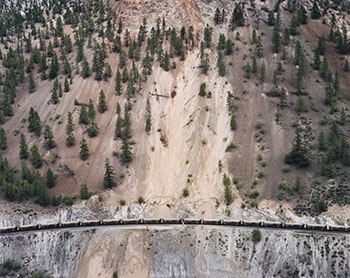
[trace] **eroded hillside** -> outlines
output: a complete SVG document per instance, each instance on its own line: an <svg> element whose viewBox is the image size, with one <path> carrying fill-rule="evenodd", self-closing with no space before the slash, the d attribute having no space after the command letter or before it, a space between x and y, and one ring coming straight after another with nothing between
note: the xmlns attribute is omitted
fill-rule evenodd
<svg viewBox="0 0 350 278"><path fill-rule="evenodd" d="M29 4L26 16L17 18L20 29L3 19L2 24L2 104L7 145L2 154L20 172L3 175L2 190L7 200L20 201L31 195L45 206L55 196L53 204L63 201L69 204L72 195L78 195L83 183L90 191L99 193L106 205L127 204L144 201L160 208L156 216L171 216L176 208L190 206L195 209L187 212L196 216L215 217L218 210L230 215L230 206L275 208L296 208L296 213L319 214L333 204L346 205L350 201L347 196L349 155L348 102L348 72L345 66L347 51L346 23L347 17L341 6L315 2L321 14L316 19L312 2L295 2L253 1L244 4L227 1L125 1L96 1L57 3L53 1L43 14L35 3ZM22 133L29 148L29 159L20 159L20 139ZM296 156L286 160L299 131L301 141ZM34 173L33 145L37 146L43 161ZM39 133L32 127L30 113L40 117ZM115 173L104 180L106 158ZM82 139L85 139L89 152L82 154ZM48 168L57 176L47 182ZM67 135L69 111L73 125ZM74 137L74 145L67 144L67 137ZM82 119L82 110L87 110L86 123ZM101 103L101 89L105 97L105 103ZM50 145L50 129L55 143ZM31 169L28 174L23 162ZM10 83L15 74L16 84ZM25 182L16 179L21 175ZM3 14L10 9L3 7ZM7 23L11 28L4 30Z"/></svg>

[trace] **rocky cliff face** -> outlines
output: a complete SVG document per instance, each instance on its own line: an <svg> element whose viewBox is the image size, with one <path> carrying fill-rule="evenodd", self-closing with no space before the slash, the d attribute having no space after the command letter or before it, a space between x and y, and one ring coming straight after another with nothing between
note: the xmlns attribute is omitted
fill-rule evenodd
<svg viewBox="0 0 350 278"><path fill-rule="evenodd" d="M316 233L311 235L300 232L268 230L262 230L262 240L254 245L251 239L252 229L246 228L179 227L163 228L150 227L146 229L128 228L101 228L90 230L79 229L71 231L52 231L6 236L0 236L0 245L1 251L0 264L7 258L15 259L21 262L29 269L46 269L54 278L93 278L97 277L110 278L115 271L119 277L163 277L233 277L237 278L288 277L348 277L348 267L350 263L350 237L337 234Z"/></svg>

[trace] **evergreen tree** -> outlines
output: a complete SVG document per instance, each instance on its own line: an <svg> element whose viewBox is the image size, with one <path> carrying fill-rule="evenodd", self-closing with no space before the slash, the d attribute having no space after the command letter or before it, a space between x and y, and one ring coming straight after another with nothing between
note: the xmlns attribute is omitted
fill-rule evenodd
<svg viewBox="0 0 350 278"><path fill-rule="evenodd" d="M30 149L30 160L32 164L35 168L41 168L43 163L42 157L41 157L37 146L34 144Z"/></svg>
<svg viewBox="0 0 350 278"><path fill-rule="evenodd" d="M266 67L264 63L261 65L260 74L260 81L263 83L265 80L266 71Z"/></svg>
<svg viewBox="0 0 350 278"><path fill-rule="evenodd" d="M255 49L256 55L259 57L263 57L263 49L261 41L261 37L259 35L257 38Z"/></svg>
<svg viewBox="0 0 350 278"><path fill-rule="evenodd" d="M147 133L148 135L150 132L152 123L151 120L151 108L149 99L148 97L146 104L146 117L145 130Z"/></svg>
<svg viewBox="0 0 350 278"><path fill-rule="evenodd" d="M36 87L32 72L29 74L29 93L31 93L35 92L35 89Z"/></svg>
<svg viewBox="0 0 350 278"><path fill-rule="evenodd" d="M318 149L322 151L328 150L327 149L327 145L324 133L322 132L324 131L321 131L318 138Z"/></svg>
<svg viewBox="0 0 350 278"><path fill-rule="evenodd" d="M230 127L232 131L236 130L237 126L236 120L234 115L232 112L230 122Z"/></svg>
<svg viewBox="0 0 350 278"><path fill-rule="evenodd" d="M124 83L128 81L129 77L127 68L125 67L122 73L122 82Z"/></svg>
<svg viewBox="0 0 350 278"><path fill-rule="evenodd" d="M50 66L49 73L49 77L51 80L56 78L58 73L59 67L59 63L58 58L56 52L53 52L52 60Z"/></svg>
<svg viewBox="0 0 350 278"><path fill-rule="evenodd" d="M220 11L218 7L215 12L214 19L215 25L219 24L221 21L221 16L222 16Z"/></svg>
<svg viewBox="0 0 350 278"><path fill-rule="evenodd" d="M83 138L80 143L80 157L82 160L86 160L88 158L89 154L88 146L86 140Z"/></svg>
<svg viewBox="0 0 350 278"><path fill-rule="evenodd" d="M318 47L315 49L314 56L313 66L315 70L319 70L320 69L321 61L320 56L319 49Z"/></svg>
<svg viewBox="0 0 350 278"><path fill-rule="evenodd" d="M52 172L50 168L49 168L46 175L46 186L49 188L51 188L55 186L56 184L56 175Z"/></svg>
<svg viewBox="0 0 350 278"><path fill-rule="evenodd" d="M118 68L116 75L116 81L115 90L117 94L117 95L121 95L122 91L121 81L121 77L119 69Z"/></svg>
<svg viewBox="0 0 350 278"><path fill-rule="evenodd" d="M245 22L243 7L243 3L237 3L233 11L230 23L231 27L232 31L233 30L238 26L244 26Z"/></svg>
<svg viewBox="0 0 350 278"><path fill-rule="evenodd" d="M200 96L204 97L206 94L206 83L201 83L199 93Z"/></svg>
<svg viewBox="0 0 350 278"><path fill-rule="evenodd" d="M37 112L31 107L29 112L28 121L28 128L29 132L33 132L36 134L34 135L40 136L41 132L41 121L39 116Z"/></svg>
<svg viewBox="0 0 350 278"><path fill-rule="evenodd" d="M310 156L308 148L305 146L305 142L302 141L301 132L300 127L296 127L296 137L291 150L285 157L285 163L290 164L294 164L299 167L302 168L309 166L310 162Z"/></svg>
<svg viewBox="0 0 350 278"><path fill-rule="evenodd" d="M212 39L212 28L207 24L204 30L204 38L205 46L206 48L210 48Z"/></svg>
<svg viewBox="0 0 350 278"><path fill-rule="evenodd" d="M86 125L89 123L89 118L88 113L86 109L86 106L84 105L82 105L80 112L79 119L79 123Z"/></svg>
<svg viewBox="0 0 350 278"><path fill-rule="evenodd" d="M223 61L223 56L221 51L218 51L217 65L218 69L219 75L223 77L226 73L226 69L225 65Z"/></svg>
<svg viewBox="0 0 350 278"><path fill-rule="evenodd" d="M82 64L82 77L85 79L89 77L91 75L90 71L90 67L88 62L85 57Z"/></svg>
<svg viewBox="0 0 350 278"><path fill-rule="evenodd" d="M36 199L34 200L42 206L45 206L49 205L50 201L49 195L47 190L43 183L39 173L37 173L34 180L33 185L36 189L36 195L35 193Z"/></svg>
<svg viewBox="0 0 350 278"><path fill-rule="evenodd" d="M254 74L256 74L258 69L257 62L256 61L256 57L254 56L253 55L252 66L251 72Z"/></svg>
<svg viewBox="0 0 350 278"><path fill-rule="evenodd" d="M19 156L21 160L24 160L29 158L28 147L26 141L25 135L22 133L21 132L20 139L20 147Z"/></svg>
<svg viewBox="0 0 350 278"><path fill-rule="evenodd" d="M72 113L70 112L68 112L67 124L66 129L67 138L66 139L66 144L68 147L76 145L75 144L75 139L73 135L74 126L72 118Z"/></svg>
<svg viewBox="0 0 350 278"><path fill-rule="evenodd" d="M276 23L274 26L273 32L272 35L272 49L274 53L276 53L280 52L280 35L279 24Z"/></svg>
<svg viewBox="0 0 350 278"><path fill-rule="evenodd" d="M104 113L108 108L105 95L103 91L104 90L101 90L99 96L99 100L98 109L100 113Z"/></svg>
<svg viewBox="0 0 350 278"><path fill-rule="evenodd" d="M226 41L226 46L225 55L231 55L233 52L233 42L229 39L227 40Z"/></svg>
<svg viewBox="0 0 350 278"><path fill-rule="evenodd" d="M54 140L52 130L50 126L46 125L44 130L44 134L42 135L44 135L45 143L48 149L49 149L53 148L57 146L56 142Z"/></svg>
<svg viewBox="0 0 350 278"><path fill-rule="evenodd" d="M311 18L314 19L318 19L322 16L321 15L317 2L317 0L314 0L313 3L313 5L311 13Z"/></svg>
<svg viewBox="0 0 350 278"><path fill-rule="evenodd" d="M106 158L105 167L105 171L104 180L103 185L104 183L104 188L111 188L115 186L116 186L116 184L114 180L114 173L113 168L110 164L108 158Z"/></svg>
<svg viewBox="0 0 350 278"><path fill-rule="evenodd" d="M122 164L126 164L125 165L129 164L132 160L132 154L131 150L130 143L127 136L124 135L122 138L122 142L121 151L122 149L121 160Z"/></svg>
<svg viewBox="0 0 350 278"><path fill-rule="evenodd" d="M340 118L339 123L343 126L345 125L346 121L346 113L344 107L342 107L340 115Z"/></svg>
<svg viewBox="0 0 350 278"><path fill-rule="evenodd" d="M268 25L270 26L274 26L275 22L274 13L272 10L268 12Z"/></svg>
<svg viewBox="0 0 350 278"><path fill-rule="evenodd" d="M4 128L0 127L0 149L2 150L6 150L7 148L7 139L6 132Z"/></svg>
<svg viewBox="0 0 350 278"><path fill-rule="evenodd" d="M117 116L116 126L115 131L115 137L117 138L121 138L122 136L122 131L123 121L121 117L120 112L119 112Z"/></svg>
<svg viewBox="0 0 350 278"><path fill-rule="evenodd" d="M65 78L64 83L64 92L69 92L70 88L69 87L69 83L67 78Z"/></svg>

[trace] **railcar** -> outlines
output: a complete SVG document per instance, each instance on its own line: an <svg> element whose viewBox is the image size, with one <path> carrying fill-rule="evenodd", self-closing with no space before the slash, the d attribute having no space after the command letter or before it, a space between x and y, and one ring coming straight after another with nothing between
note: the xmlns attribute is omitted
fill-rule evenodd
<svg viewBox="0 0 350 278"><path fill-rule="evenodd" d="M308 224L306 225L307 229L312 230L327 230L327 225L317 224Z"/></svg>
<svg viewBox="0 0 350 278"><path fill-rule="evenodd" d="M81 221L71 221L69 222L61 222L61 226L60 227L64 228L73 227L77 227L81 225Z"/></svg>
<svg viewBox="0 0 350 278"><path fill-rule="evenodd" d="M184 222L184 224L189 225L197 225L201 224L201 220L199 219L193 219L187 218L183 220Z"/></svg>
<svg viewBox="0 0 350 278"><path fill-rule="evenodd" d="M144 224L150 225L153 224L159 224L161 223L161 219L149 218L147 219L145 219L143 220Z"/></svg>
<svg viewBox="0 0 350 278"><path fill-rule="evenodd" d="M306 224L300 223L285 223L285 228L292 229L306 229Z"/></svg>
<svg viewBox="0 0 350 278"><path fill-rule="evenodd" d="M273 228L282 228L284 227L284 223L282 222L278 222L264 221L263 224L264 227Z"/></svg>
<svg viewBox="0 0 350 278"><path fill-rule="evenodd" d="M18 230L21 231L29 231L36 230L40 229L40 224L30 224L28 225L23 225L18 227Z"/></svg>
<svg viewBox="0 0 350 278"><path fill-rule="evenodd" d="M121 224L122 220L120 219L105 219L107 220L102 220L102 224L105 225L117 225Z"/></svg>
<svg viewBox="0 0 350 278"><path fill-rule="evenodd" d="M342 226L336 226L330 225L329 228L330 231L341 232L346 232L348 227Z"/></svg>
<svg viewBox="0 0 350 278"><path fill-rule="evenodd" d="M161 219L161 223L163 224L176 225L180 224L184 224L184 219L177 219L173 218L170 218L166 219Z"/></svg>
<svg viewBox="0 0 350 278"><path fill-rule="evenodd" d="M224 219L222 224L224 225L231 226L242 226L243 222L244 221L238 220L232 220Z"/></svg>
<svg viewBox="0 0 350 278"><path fill-rule="evenodd" d="M141 222L141 220L139 219L124 219L122 223L121 224L129 225L133 225L140 224Z"/></svg>
<svg viewBox="0 0 350 278"><path fill-rule="evenodd" d="M19 226L10 226L8 227L1 227L0 230L0 234L9 233L19 231Z"/></svg>
<svg viewBox="0 0 350 278"><path fill-rule="evenodd" d="M102 220L83 220L85 221L81 221L80 224L82 226L97 226L102 224Z"/></svg>
<svg viewBox="0 0 350 278"><path fill-rule="evenodd" d="M260 222L254 221L242 221L243 226L246 226L255 227L260 225Z"/></svg>
<svg viewBox="0 0 350 278"><path fill-rule="evenodd" d="M60 227L60 223L58 222L55 222L51 223L44 223L39 226L41 226L40 228L44 230L47 229L53 229L58 228Z"/></svg>

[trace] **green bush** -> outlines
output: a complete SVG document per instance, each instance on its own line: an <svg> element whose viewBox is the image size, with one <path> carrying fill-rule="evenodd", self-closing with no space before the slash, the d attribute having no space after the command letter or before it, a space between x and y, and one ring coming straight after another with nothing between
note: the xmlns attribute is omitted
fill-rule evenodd
<svg viewBox="0 0 350 278"><path fill-rule="evenodd" d="M261 236L261 231L257 229L254 229L252 233L252 240L255 244L261 241L262 235Z"/></svg>

